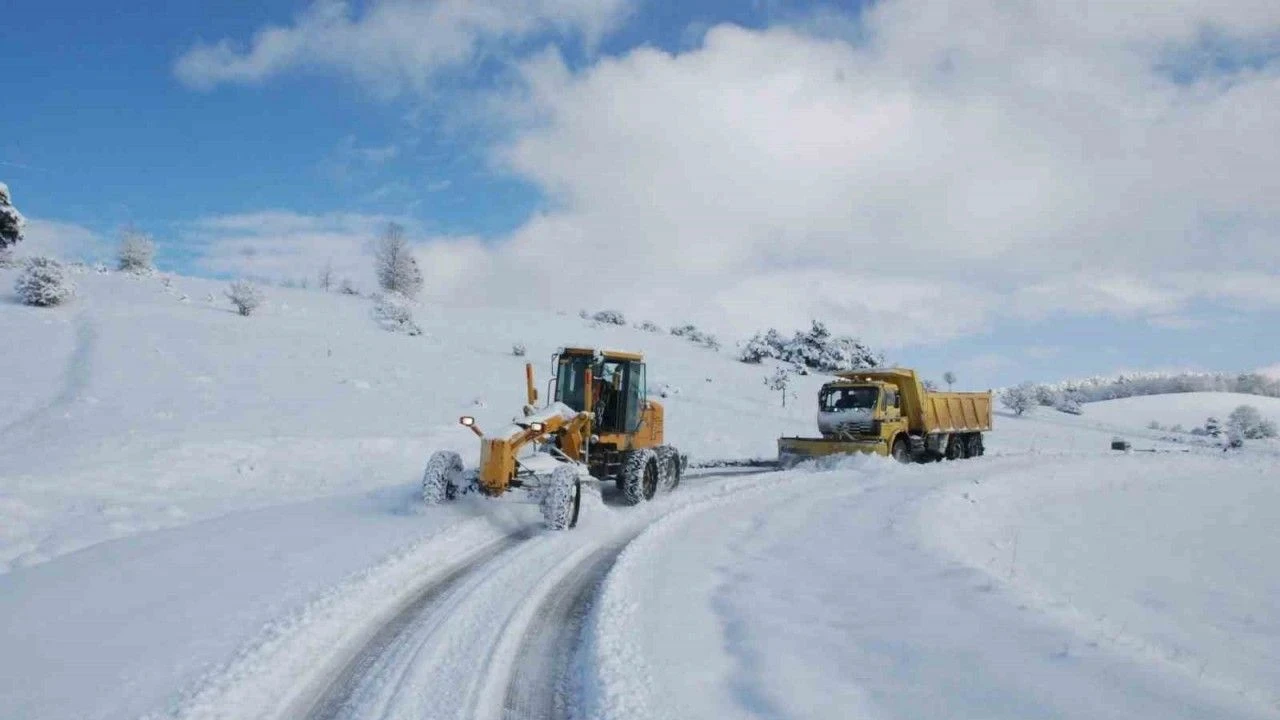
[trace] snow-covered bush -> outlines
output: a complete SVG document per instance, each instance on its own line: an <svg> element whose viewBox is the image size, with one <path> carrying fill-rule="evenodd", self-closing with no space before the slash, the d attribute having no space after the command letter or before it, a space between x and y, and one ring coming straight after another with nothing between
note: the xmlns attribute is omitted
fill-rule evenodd
<svg viewBox="0 0 1280 720"><path fill-rule="evenodd" d="M416 297L421 291L423 286L423 276L404 233L404 228L397 223L390 223L375 248L375 268L379 283L384 290L410 298Z"/></svg>
<svg viewBox="0 0 1280 720"><path fill-rule="evenodd" d="M141 274L152 272L154 268L155 243L150 237L136 230L126 230L123 235L117 257L117 267L120 271Z"/></svg>
<svg viewBox="0 0 1280 720"><path fill-rule="evenodd" d="M656 324L649 321L644 321L637 326L637 328L643 331L653 333L659 333L663 330Z"/></svg>
<svg viewBox="0 0 1280 720"><path fill-rule="evenodd" d="M513 356L518 357L524 357L527 352L526 346L522 343L516 342L512 347L512 352Z"/></svg>
<svg viewBox="0 0 1280 720"><path fill-rule="evenodd" d="M1277 429L1274 422L1263 418L1256 407L1249 405L1240 405L1228 417L1227 426L1230 433L1236 434L1245 439L1262 439L1273 438L1277 436Z"/></svg>
<svg viewBox="0 0 1280 720"><path fill-rule="evenodd" d="M32 257L27 260L15 283L15 292L22 303L33 306L46 307L58 305L66 301L75 294L75 286L67 275L62 265L54 259L46 257Z"/></svg>
<svg viewBox="0 0 1280 720"><path fill-rule="evenodd" d="M1035 384L1027 382L1013 387L1007 388L1000 392L999 399L1004 406L1020 416L1031 410L1038 405L1038 401Z"/></svg>
<svg viewBox="0 0 1280 720"><path fill-rule="evenodd" d="M375 319L384 329L394 332L400 332L413 336L421 335L422 331L415 321L408 300L400 295L394 293L375 297L373 313Z"/></svg>
<svg viewBox="0 0 1280 720"><path fill-rule="evenodd" d="M627 322L624 315L620 311L614 310L603 310L594 313L590 318L594 321L603 324L607 324L621 326L625 326Z"/></svg>
<svg viewBox="0 0 1280 720"><path fill-rule="evenodd" d="M1073 415L1082 415L1084 411L1080 402L1074 395L1067 393L1063 393L1053 407L1060 412Z"/></svg>
<svg viewBox="0 0 1280 720"><path fill-rule="evenodd" d="M717 338L713 335L702 331L692 324L687 324L670 328L670 335L683 338L695 344L714 350L719 350L720 344Z"/></svg>
<svg viewBox="0 0 1280 720"><path fill-rule="evenodd" d="M786 340L775 330L771 329L763 334L758 334L745 343L739 353L738 360L748 363L758 363L767 358L780 360L801 367L824 372L838 372L880 366L884 361L883 356L851 337L845 336L833 336L822 322L814 320L808 332L797 331L790 340Z"/></svg>
<svg viewBox="0 0 1280 720"><path fill-rule="evenodd" d="M23 231L25 227L25 219L12 203L9 188L5 183L0 182L0 267L7 267L13 265L13 247L23 239Z"/></svg>
<svg viewBox="0 0 1280 720"><path fill-rule="evenodd" d="M349 278L344 278L341 283L339 290L341 294L352 296L356 296L360 295L359 290L355 288L352 282Z"/></svg>
<svg viewBox="0 0 1280 720"><path fill-rule="evenodd" d="M243 316L249 316L260 307L264 300L264 296L258 286L251 282L244 280L232 282L225 294L235 307L238 313Z"/></svg>

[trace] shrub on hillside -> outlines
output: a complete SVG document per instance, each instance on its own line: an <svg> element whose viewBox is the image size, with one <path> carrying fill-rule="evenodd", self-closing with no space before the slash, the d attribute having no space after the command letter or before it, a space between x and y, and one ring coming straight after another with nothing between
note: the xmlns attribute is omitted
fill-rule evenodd
<svg viewBox="0 0 1280 720"><path fill-rule="evenodd" d="M527 352L526 346L522 343L515 343L512 347L512 352L513 356L518 357L524 357Z"/></svg>
<svg viewBox="0 0 1280 720"><path fill-rule="evenodd" d="M654 323L649 321L644 321L637 326L637 328L643 331L653 333L658 333L662 332L661 327Z"/></svg>
<svg viewBox="0 0 1280 720"><path fill-rule="evenodd" d="M21 302L27 305L41 307L49 307L58 305L66 301L74 295L75 287L61 264L52 258L44 257L32 257L27 260L15 283L15 292Z"/></svg>
<svg viewBox="0 0 1280 720"><path fill-rule="evenodd" d="M413 336L421 335L422 331L415 321L407 299L397 294L389 294L376 297L373 312L375 320L385 329L392 332L398 332Z"/></svg>
<svg viewBox="0 0 1280 720"><path fill-rule="evenodd" d="M627 324L625 317L620 311L614 310L603 310L594 313L590 318L594 321L603 324L622 326Z"/></svg>
<svg viewBox="0 0 1280 720"><path fill-rule="evenodd" d="M720 344L716 336L702 331L692 324L686 324L673 327L669 331L672 336L681 337L695 344L714 350L719 350Z"/></svg>
<svg viewBox="0 0 1280 720"><path fill-rule="evenodd" d="M249 316L261 306L264 300L264 296L258 286L251 282L243 280L232 282L225 294L241 316Z"/></svg>

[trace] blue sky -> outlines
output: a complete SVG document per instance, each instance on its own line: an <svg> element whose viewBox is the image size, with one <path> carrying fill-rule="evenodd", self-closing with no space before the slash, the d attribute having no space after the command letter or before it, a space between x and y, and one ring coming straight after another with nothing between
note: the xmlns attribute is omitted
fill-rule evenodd
<svg viewBox="0 0 1280 720"><path fill-rule="evenodd" d="M1147 367L1246 369L1279 363L1280 269L1276 191L1280 16L1245 0L1103 6L1076 15L1047 0L1030 0L1016 13L998 3L732 1L434 0L224 2L216 7L144 0L125 7L55 0L7 9L0 45L10 109L0 115L0 175L44 243L105 253L126 223L155 235L167 270L205 275L308 276L326 260L359 273L363 242L390 218L408 224L429 270L428 302L469 287L496 304L534 300L556 310L588 298L669 324L688 318L736 338L765 323L799 328L812 316L889 348L892 358L939 373L948 367L987 385L1015 376L1045 379ZM608 263L653 269L645 279L598 271ZM562 271L590 279L576 291L555 280ZM256 40L269 27L286 39L280 46Z"/></svg>

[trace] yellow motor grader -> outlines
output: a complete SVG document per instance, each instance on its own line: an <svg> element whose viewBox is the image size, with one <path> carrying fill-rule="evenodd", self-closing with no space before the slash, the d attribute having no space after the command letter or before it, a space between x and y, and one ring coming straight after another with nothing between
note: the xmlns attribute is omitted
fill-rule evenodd
<svg viewBox="0 0 1280 720"><path fill-rule="evenodd" d="M458 420L481 439L479 468L466 470L458 452L438 451L429 458L423 478L423 499L428 504L437 504L471 492L499 498L515 490L526 501L538 503L547 526L555 530L575 527L580 509L583 481L614 481L625 503L635 505L651 499L661 489L675 489L687 464L687 458L664 441L663 406L647 397L644 359L637 353L569 347L561 349L553 358L554 373L548 384L549 402L540 409L532 364L525 364L527 402L522 415L502 430L485 434L470 415Z"/></svg>

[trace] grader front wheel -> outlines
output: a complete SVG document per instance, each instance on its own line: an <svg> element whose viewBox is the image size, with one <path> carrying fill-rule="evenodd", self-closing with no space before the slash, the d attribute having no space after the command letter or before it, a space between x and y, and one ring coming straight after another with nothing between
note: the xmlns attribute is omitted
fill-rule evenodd
<svg viewBox="0 0 1280 720"><path fill-rule="evenodd" d="M436 505L455 498L463 480L464 468L460 455L452 451L437 451L430 458L424 471L422 491L424 503L428 505Z"/></svg>
<svg viewBox="0 0 1280 720"><path fill-rule="evenodd" d="M566 465L555 469L545 482L539 504L542 516L548 528L554 530L562 530L576 527L581 505L581 479L575 467Z"/></svg>

